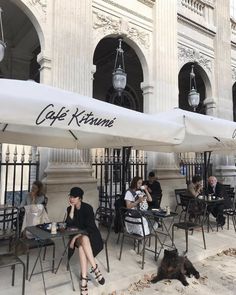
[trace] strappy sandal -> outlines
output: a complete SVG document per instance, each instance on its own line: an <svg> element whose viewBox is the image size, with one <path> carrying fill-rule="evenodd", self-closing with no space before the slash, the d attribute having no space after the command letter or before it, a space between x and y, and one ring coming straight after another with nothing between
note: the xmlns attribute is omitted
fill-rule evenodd
<svg viewBox="0 0 236 295"><path fill-rule="evenodd" d="M83 295L88 295L88 286L87 284L88 280L87 276L86 278L82 277L82 274L80 277L80 294ZM82 281L86 281L86 284L84 285L82 285Z"/></svg>
<svg viewBox="0 0 236 295"><path fill-rule="evenodd" d="M98 267L97 263L95 268L92 267L90 273L94 273L96 281L100 284L103 285L105 284L105 280L102 274L98 268Z"/></svg>

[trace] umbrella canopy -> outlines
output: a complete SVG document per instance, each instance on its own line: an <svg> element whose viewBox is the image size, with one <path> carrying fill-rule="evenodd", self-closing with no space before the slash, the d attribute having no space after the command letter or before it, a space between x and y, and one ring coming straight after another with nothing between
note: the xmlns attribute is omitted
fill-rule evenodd
<svg viewBox="0 0 236 295"><path fill-rule="evenodd" d="M98 100L31 81L22 81L16 80L0 79L0 142L5 143L24 144L37 146L67 148L91 148L131 146L154 150L162 146L174 146L179 144L184 140L185 132L182 121L175 122L162 117L136 112L107 103Z"/></svg>
<svg viewBox="0 0 236 295"><path fill-rule="evenodd" d="M223 152L227 152L227 153L236 151L236 123L231 121L218 118L210 116L186 111L177 108L170 111L158 114L157 116L160 120L164 119L168 122L174 122L178 124L183 124L185 131L185 136L183 140L180 144L172 146L168 145L160 147L157 147L156 151L171 152L193 152L214 151L218 153ZM151 146L149 150L154 150ZM148 148L146 145L146 151Z"/></svg>

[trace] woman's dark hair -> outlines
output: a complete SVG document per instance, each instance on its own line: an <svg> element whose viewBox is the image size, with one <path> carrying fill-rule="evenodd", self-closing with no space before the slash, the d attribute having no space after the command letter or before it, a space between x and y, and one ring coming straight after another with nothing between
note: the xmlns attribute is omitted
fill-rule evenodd
<svg viewBox="0 0 236 295"><path fill-rule="evenodd" d="M137 189L137 182L140 180L142 180L142 178L138 176L137 176L133 178L131 182L130 187L132 189Z"/></svg>
<svg viewBox="0 0 236 295"><path fill-rule="evenodd" d="M200 175L196 175L192 177L192 183L194 183L194 184L198 182L202 181L202 177Z"/></svg>
<svg viewBox="0 0 236 295"><path fill-rule="evenodd" d="M37 180L38 181L34 181L32 185L34 185L38 187L38 190L37 195L39 196L43 194L43 183L42 182Z"/></svg>

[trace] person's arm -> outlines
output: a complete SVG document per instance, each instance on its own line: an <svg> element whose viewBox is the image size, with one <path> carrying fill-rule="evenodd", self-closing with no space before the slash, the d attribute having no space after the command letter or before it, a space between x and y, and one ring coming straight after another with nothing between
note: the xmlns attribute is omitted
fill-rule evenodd
<svg viewBox="0 0 236 295"><path fill-rule="evenodd" d="M23 208L26 204L27 206L27 201L28 195L26 195L22 200L20 204L20 208Z"/></svg>
<svg viewBox="0 0 236 295"><path fill-rule="evenodd" d="M194 183L190 183L188 186L188 192L191 196L196 197L199 195L199 192L195 190L195 188L193 184Z"/></svg>
<svg viewBox="0 0 236 295"><path fill-rule="evenodd" d="M141 197L141 196L136 199L138 200L135 200L135 199L131 192L128 190L125 195L125 199L124 197L126 203L126 207L129 209L136 208L138 207L139 203L143 201L143 197Z"/></svg>
<svg viewBox="0 0 236 295"><path fill-rule="evenodd" d="M136 201L133 202L133 201L126 200L126 206L128 209L137 208L139 204L139 203L143 201L143 197L139 197Z"/></svg>
<svg viewBox="0 0 236 295"><path fill-rule="evenodd" d="M68 227L73 226L75 226L74 215L74 206L71 206L67 208L67 216L65 221Z"/></svg>
<svg viewBox="0 0 236 295"><path fill-rule="evenodd" d="M149 202L153 201L152 200L152 198L148 190L148 189L147 185L144 185L145 189L144 189L148 203Z"/></svg>

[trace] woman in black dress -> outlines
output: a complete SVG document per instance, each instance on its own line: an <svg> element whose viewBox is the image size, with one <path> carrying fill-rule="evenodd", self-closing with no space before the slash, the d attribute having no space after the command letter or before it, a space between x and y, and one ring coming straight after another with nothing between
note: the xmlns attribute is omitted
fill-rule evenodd
<svg viewBox="0 0 236 295"><path fill-rule="evenodd" d="M69 197L69 201L70 205L67 209L67 215L66 222L68 227L77 227L85 233L81 234L77 234L71 239L68 254L73 253L75 247L78 247L80 262L81 273L80 282L81 294L84 295L88 294L87 282L88 280L87 274L88 264L89 262L92 266L91 271L95 276L95 280L102 285L106 282L100 271L94 257L103 249L103 242L99 231L96 225L94 216L93 209L89 204L82 202L84 192L81 188L77 187L73 187L70 192Z"/></svg>

